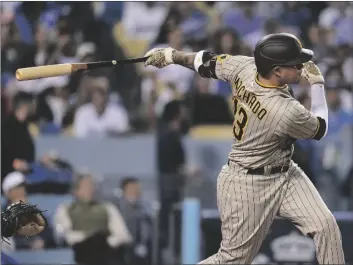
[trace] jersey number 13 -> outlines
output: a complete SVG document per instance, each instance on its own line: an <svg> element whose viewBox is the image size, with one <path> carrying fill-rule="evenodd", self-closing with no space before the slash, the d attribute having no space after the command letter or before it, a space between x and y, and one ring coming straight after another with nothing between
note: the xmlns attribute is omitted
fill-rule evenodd
<svg viewBox="0 0 353 265"><path fill-rule="evenodd" d="M236 97L233 98L234 106L234 118L233 129L233 133L235 137L238 141L241 141L245 132L246 127L248 122L248 116L246 110L244 109L239 101Z"/></svg>

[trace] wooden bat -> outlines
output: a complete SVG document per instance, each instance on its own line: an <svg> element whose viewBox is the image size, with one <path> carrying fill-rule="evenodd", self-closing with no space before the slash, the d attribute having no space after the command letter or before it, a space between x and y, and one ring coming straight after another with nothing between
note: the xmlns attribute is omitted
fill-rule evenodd
<svg viewBox="0 0 353 265"><path fill-rule="evenodd" d="M119 60L105 61L85 63L71 63L63 64L49 65L33 67L21 68L16 71L16 79L20 81L30 80L51 77L66 75L69 75L73 73L82 71L95 69L105 67L113 67L118 65L131 64L141 62L145 62L149 57L141 57L139 58L127 59Z"/></svg>

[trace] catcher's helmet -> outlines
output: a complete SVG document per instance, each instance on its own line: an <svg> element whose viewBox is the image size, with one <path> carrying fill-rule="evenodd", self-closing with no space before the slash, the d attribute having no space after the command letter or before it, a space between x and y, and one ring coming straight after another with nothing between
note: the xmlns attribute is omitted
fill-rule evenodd
<svg viewBox="0 0 353 265"><path fill-rule="evenodd" d="M279 33L275 34L271 34L267 35L260 40L256 45L254 52L255 63L258 71L260 74L265 75L273 68L276 66L292 65L301 64L311 60L314 54L312 50L302 48L302 46L298 38L291 34L285 33Z"/></svg>

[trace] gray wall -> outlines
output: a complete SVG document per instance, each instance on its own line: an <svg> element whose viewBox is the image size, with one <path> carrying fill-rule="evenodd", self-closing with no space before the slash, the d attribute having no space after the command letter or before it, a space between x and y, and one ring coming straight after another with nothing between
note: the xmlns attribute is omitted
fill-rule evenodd
<svg viewBox="0 0 353 265"><path fill-rule="evenodd" d="M49 152L54 152L71 162L75 167L84 169L91 170L97 173L112 174L129 174L150 177L155 175L156 171L156 154L155 150L156 144L156 138L152 135L138 135L133 137L125 137L113 139L80 139L65 137L57 137L43 136L36 138L37 158L38 158ZM217 174L222 166L226 161L228 153L230 149L231 140L211 140L195 140L187 137L184 142L187 154L188 163L200 166L209 172L209 175Z"/></svg>

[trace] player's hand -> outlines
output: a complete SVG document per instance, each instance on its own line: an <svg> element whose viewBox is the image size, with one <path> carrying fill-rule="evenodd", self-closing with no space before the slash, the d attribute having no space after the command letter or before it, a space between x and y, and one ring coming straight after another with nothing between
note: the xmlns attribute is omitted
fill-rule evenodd
<svg viewBox="0 0 353 265"><path fill-rule="evenodd" d="M314 62L310 61L303 64L304 66L301 74L304 79L308 81L310 85L317 84L323 84L325 83L324 78L319 68L318 67Z"/></svg>
<svg viewBox="0 0 353 265"><path fill-rule="evenodd" d="M155 48L149 51L145 54L145 57L149 56L144 65L147 66L151 65L152 66L159 68L162 68L171 64L173 64L172 54L174 50L175 49L168 47L170 48Z"/></svg>

